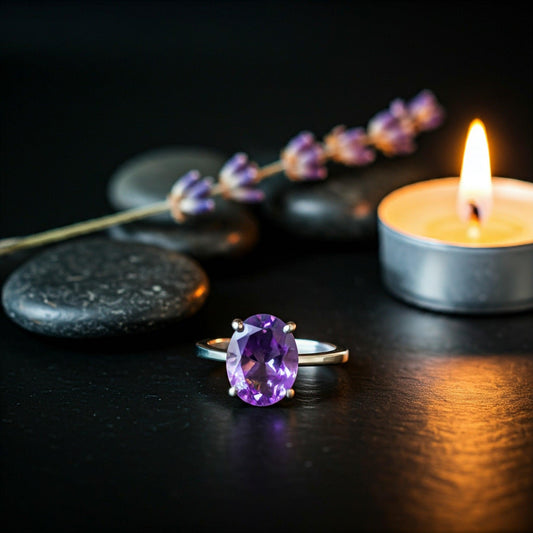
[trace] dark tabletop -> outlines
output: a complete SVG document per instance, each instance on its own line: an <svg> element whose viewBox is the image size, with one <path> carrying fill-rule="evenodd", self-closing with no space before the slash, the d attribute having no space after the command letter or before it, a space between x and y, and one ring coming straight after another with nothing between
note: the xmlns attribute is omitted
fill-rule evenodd
<svg viewBox="0 0 533 533"><path fill-rule="evenodd" d="M376 240L333 245L280 234L260 213L261 239L255 250L242 259L204 262L212 288L203 310L172 328L139 337L99 341L65 341L29 334L0 313L2 529L17 531L525 531L533 529L533 312L480 318L436 314L405 305L386 294L380 279ZM424 87L433 90L449 114L443 127L420 140L420 154L438 176L458 174L467 123L477 116L485 120L492 146L493 174L527 179L533 177L532 54L530 21L516 4L452 3L365 2L221 3L3 3L0 9L1 105L0 237L25 234L109 213L105 186L116 166L139 152L168 144L205 145L230 152L276 150L302 128L321 133L338 123L359 125L397 96L410 97ZM351 359L344 367L301 368L295 385L296 397L269 408L255 408L228 396L224 365L195 358L194 343L201 338L230 335L232 318L268 312L298 323L298 336L342 343L351 349ZM1 282L35 252L28 252L0 261Z"/></svg>

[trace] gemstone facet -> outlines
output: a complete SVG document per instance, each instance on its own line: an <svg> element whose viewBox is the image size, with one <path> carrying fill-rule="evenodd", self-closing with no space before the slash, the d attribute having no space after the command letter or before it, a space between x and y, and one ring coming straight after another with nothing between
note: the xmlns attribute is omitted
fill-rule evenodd
<svg viewBox="0 0 533 533"><path fill-rule="evenodd" d="M266 406L271 405L286 397L287 391L293 386L298 370L298 353L293 333L282 331L287 324L273 315L259 314L250 317L243 321L243 331L235 331L227 348L226 368L230 385L234 388L236 395L244 401L255 406Z"/></svg>

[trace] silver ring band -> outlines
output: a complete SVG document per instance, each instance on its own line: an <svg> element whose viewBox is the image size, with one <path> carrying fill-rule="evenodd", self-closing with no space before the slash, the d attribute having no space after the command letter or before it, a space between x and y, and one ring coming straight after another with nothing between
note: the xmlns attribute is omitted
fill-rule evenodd
<svg viewBox="0 0 533 533"><path fill-rule="evenodd" d="M298 366L326 365L344 363L348 361L349 355L349 350L342 346L320 341L305 339L295 339L299 355L298 362ZM217 338L200 341L196 343L196 356L206 359L224 362L226 361L227 348L230 341L229 338Z"/></svg>

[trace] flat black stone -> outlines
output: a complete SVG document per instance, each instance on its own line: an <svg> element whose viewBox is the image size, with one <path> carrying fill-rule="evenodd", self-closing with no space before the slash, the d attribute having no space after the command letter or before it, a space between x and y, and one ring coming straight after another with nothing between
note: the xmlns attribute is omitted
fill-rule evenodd
<svg viewBox="0 0 533 533"><path fill-rule="evenodd" d="M410 160L394 159L396 160L382 160L367 167L352 168L336 166L330 169L330 175L325 181L309 183L293 183L281 175L265 181L262 185L266 194L263 212L271 221L285 230L300 237L335 242L374 239L376 235L377 206L386 195L399 187L419 180L430 175L421 164Z"/></svg>
<svg viewBox="0 0 533 533"><path fill-rule="evenodd" d="M147 245L115 242L101 237L69 242L47 250L29 260L11 274L3 287L2 300L7 315L15 322L27 330L49 336L71 338L97 338L145 332L173 323L193 314L202 306L208 294L209 284L206 274L195 261L184 255Z"/></svg>
<svg viewBox="0 0 533 533"><path fill-rule="evenodd" d="M199 216L191 217L183 223L170 225L147 222L136 222L111 228L107 231L112 238L122 241L152 244L166 249L189 254L199 259L209 259L228 256L237 257L243 255L252 249L258 241L258 225L256 219L247 210L236 204L217 199L215 211Z"/></svg>
<svg viewBox="0 0 533 533"><path fill-rule="evenodd" d="M112 238L123 241L152 244L167 249L189 254L202 259L231 256L241 256L254 247L258 239L258 227L256 219L244 206L217 198L215 211L204 215L191 217L181 224L177 224L169 214L160 215L141 221L121 226L112 227L108 232ZM113 175L108 188L109 201L116 209L125 209L137 207L164 200L177 178L192 169L198 169L203 175L216 177L227 158L218 152L204 148L196 148L175 146L158 149L143 153L124 163Z"/></svg>
<svg viewBox="0 0 533 533"><path fill-rule="evenodd" d="M220 169L228 158L225 154L207 148L199 147L168 146L141 153L123 163L112 176L108 186L108 199L112 206L118 210L128 209L143 206L164 200L177 179L191 170L198 170L202 175L216 177ZM150 220L174 225L175 223L170 214L152 216Z"/></svg>

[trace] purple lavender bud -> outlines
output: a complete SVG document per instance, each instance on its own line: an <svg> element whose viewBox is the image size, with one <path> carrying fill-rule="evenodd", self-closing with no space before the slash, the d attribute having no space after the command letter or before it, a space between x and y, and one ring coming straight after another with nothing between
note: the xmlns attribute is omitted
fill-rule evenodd
<svg viewBox="0 0 533 533"><path fill-rule="evenodd" d="M402 129L406 135L410 135L413 139L416 135L416 125L411 116L408 110L407 106L403 100L398 98L394 100L390 103L389 110L390 113L399 123L398 127Z"/></svg>
<svg viewBox="0 0 533 533"><path fill-rule="evenodd" d="M209 198L194 198L184 197L179 203L179 209L182 214L193 215L197 215L205 213L213 210L215 206L213 199Z"/></svg>
<svg viewBox="0 0 533 533"><path fill-rule="evenodd" d="M329 156L336 161L347 165L360 166L371 163L375 158L375 151L368 147L368 140L365 132L363 128L358 128L346 129L345 126L336 126L325 138L326 148Z"/></svg>
<svg viewBox="0 0 533 533"><path fill-rule="evenodd" d="M199 171L192 170L177 180L171 190L169 197L171 213L176 221L181 222L185 219L185 215L197 215L214 209L214 201L209 197L212 191L213 179L209 177L201 179Z"/></svg>
<svg viewBox="0 0 533 533"><path fill-rule="evenodd" d="M231 190L229 196L233 199L242 202L248 203L252 203L261 202L264 198L264 191L251 187L239 187Z"/></svg>
<svg viewBox="0 0 533 533"><path fill-rule="evenodd" d="M289 178L297 180L314 179L322 179L326 177L327 173L324 163L326 158L324 149L321 144L316 141L312 133L308 132L303 132L291 139L281 154L281 158L283 163L285 172Z"/></svg>
<svg viewBox="0 0 533 533"><path fill-rule="evenodd" d="M388 110L393 117L400 119L408 117L408 113L407 106L404 100L400 99L401 98L397 98L390 102Z"/></svg>
<svg viewBox="0 0 533 533"><path fill-rule="evenodd" d="M207 177L196 182L184 191L184 197L191 198L204 198L210 195L213 184L213 178Z"/></svg>
<svg viewBox="0 0 533 533"><path fill-rule="evenodd" d="M246 154L242 153L236 153L226 162L222 168L221 172L227 172L231 174L237 172L245 166L248 162L248 158Z"/></svg>
<svg viewBox="0 0 533 533"><path fill-rule="evenodd" d="M230 190L236 187L247 186L254 182L258 173L257 165L254 163L249 161L247 155L243 153L237 153L225 163L219 174L220 183L227 189Z"/></svg>
<svg viewBox="0 0 533 533"><path fill-rule="evenodd" d="M407 104L407 110L418 131L425 131L437 128L443 121L445 113L443 109L439 104L436 98L432 92L428 90L423 90Z"/></svg>
<svg viewBox="0 0 533 533"><path fill-rule="evenodd" d="M313 145L315 141L314 135L311 132L305 131L299 134L290 140L285 150L299 152Z"/></svg>
<svg viewBox="0 0 533 533"><path fill-rule="evenodd" d="M200 172L196 170L192 170L187 173L178 179L174 184L170 192L171 196L176 197L182 197L188 189L196 183L200 178Z"/></svg>
<svg viewBox="0 0 533 533"><path fill-rule="evenodd" d="M415 149L415 145L413 141L414 135L414 131L409 121L404 120L399 111L399 102L394 102L393 110L396 115L390 110L385 110L378 113L369 121L367 132L368 137L371 143L378 149L388 156L407 154L412 153Z"/></svg>

